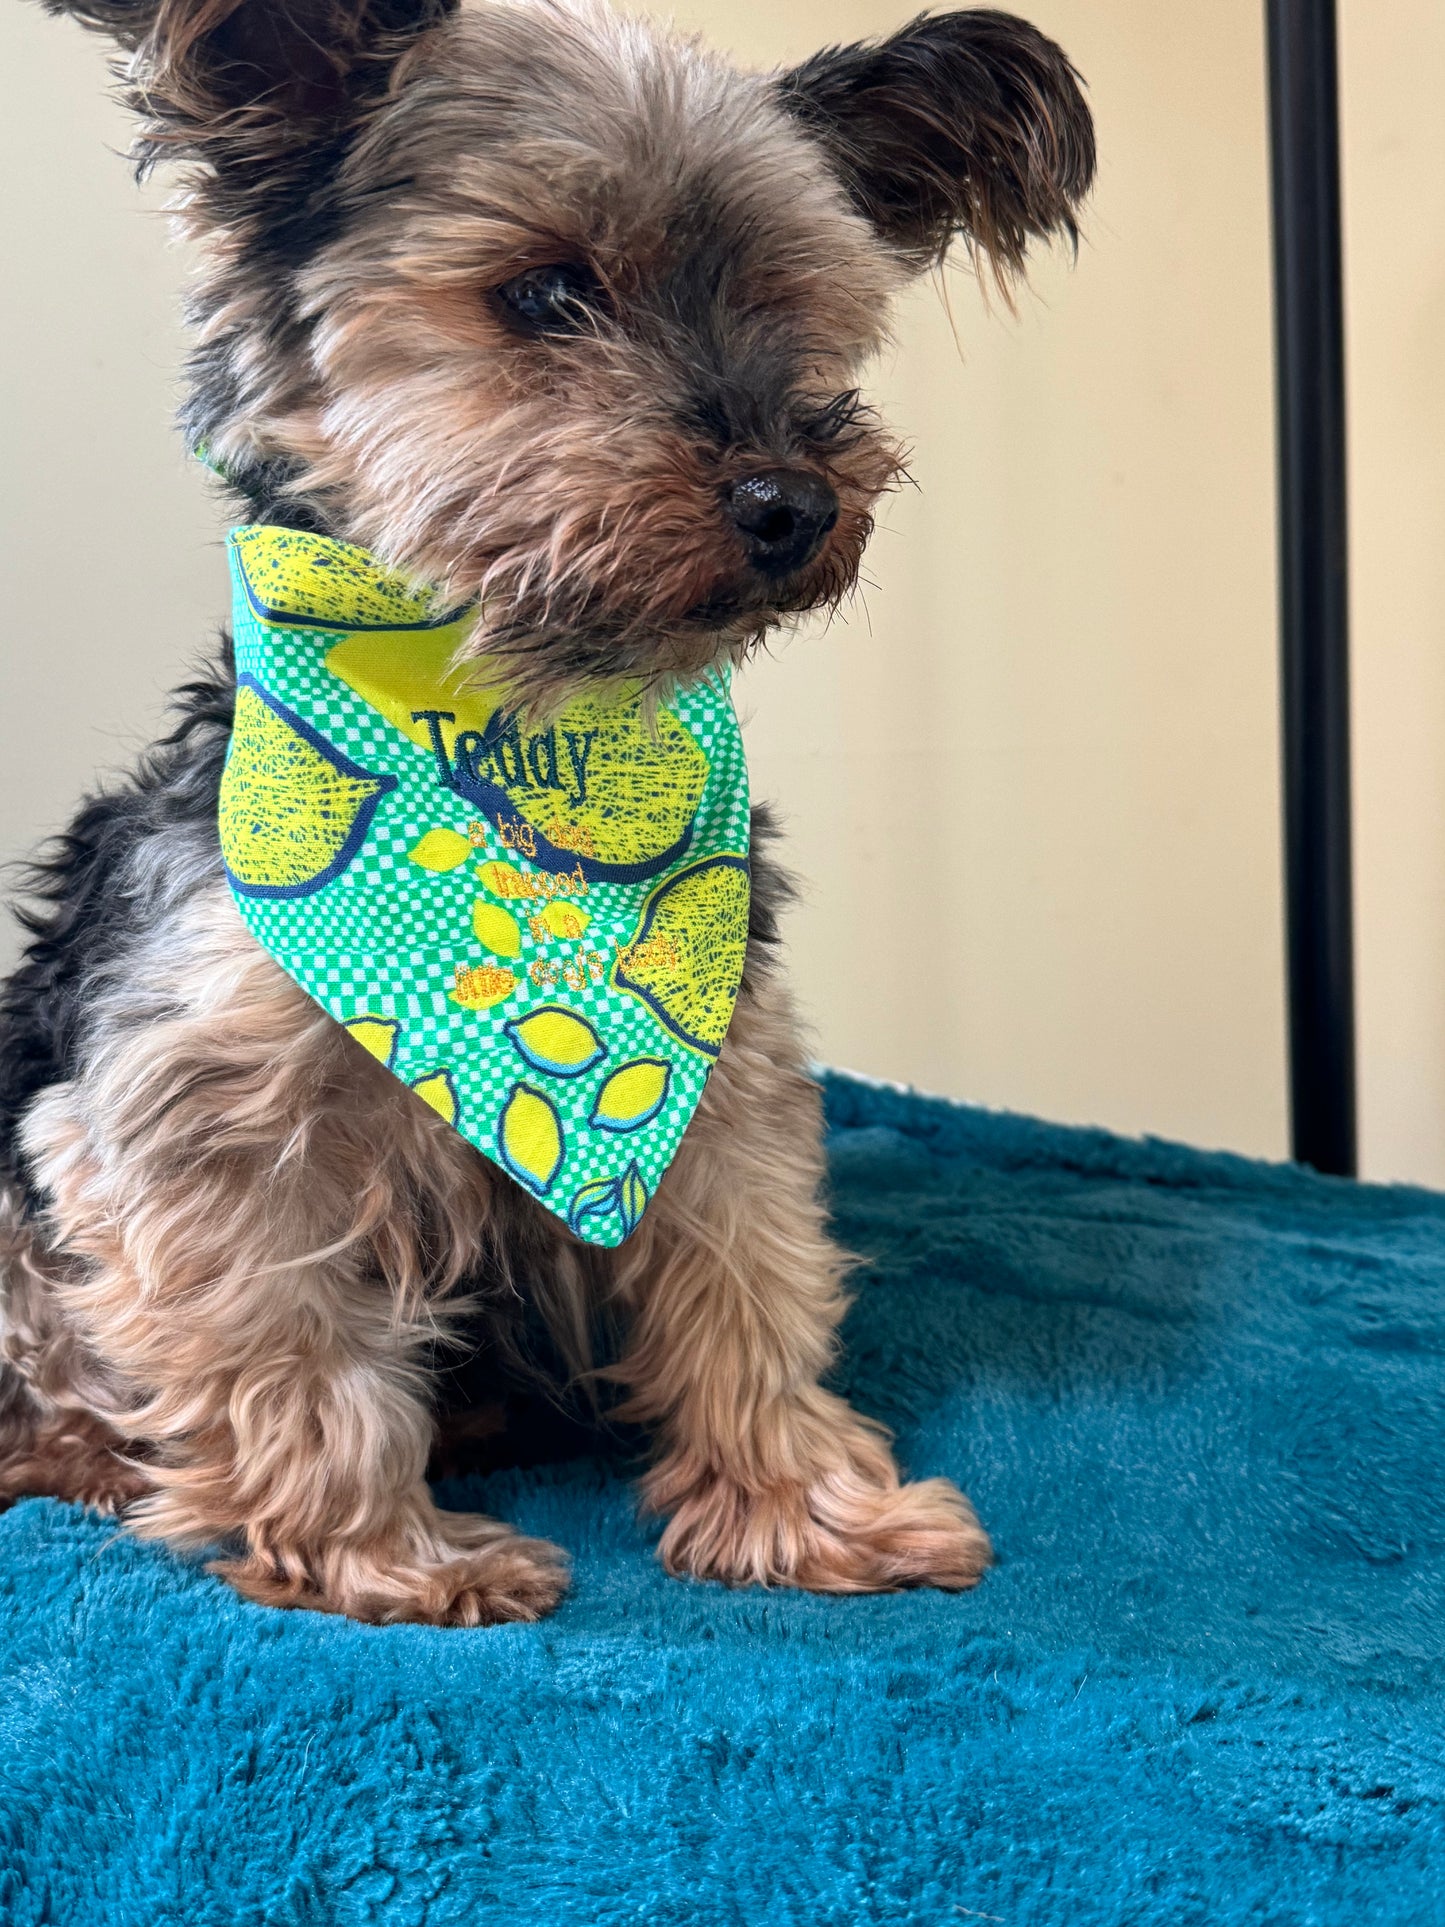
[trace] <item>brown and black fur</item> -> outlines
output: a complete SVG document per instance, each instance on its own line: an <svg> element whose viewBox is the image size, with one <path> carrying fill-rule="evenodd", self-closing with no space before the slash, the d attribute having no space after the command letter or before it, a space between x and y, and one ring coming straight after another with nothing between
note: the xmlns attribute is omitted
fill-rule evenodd
<svg viewBox="0 0 1445 1927"><path fill-rule="evenodd" d="M349 538L481 612L468 651L509 673L519 705L543 712L580 686L639 676L657 688L747 653L780 620L846 597L899 450L856 391L898 286L960 241L1007 283L1035 238L1069 237L1094 165L1090 119L1067 59L1027 24L990 11L923 17L884 42L825 51L786 75L741 74L696 46L591 4L528 0L52 0L118 43L143 166L181 165L181 220L198 253L185 431L226 474L245 515ZM660 1555L674 1572L839 1591L974 1583L989 1553L966 1501L943 1480L902 1485L882 1434L821 1387L845 1299L819 1201L821 1121L779 967L774 917L783 888L765 818L757 822L751 943L732 1027L680 1152L634 1236L614 1254L583 1246L368 1057L248 937L224 885L214 819L234 686L226 656L180 695L176 728L124 786L92 799L32 875L25 956L0 999L0 1498L43 1491L118 1510L136 1533L225 1551L217 1568L251 1598L374 1618L472 1624L545 1612L566 1584L562 1554L488 1519L440 1512L424 1482L440 1398L463 1344L617 1389L613 1413L652 1437L644 1499L666 1518Z"/></svg>

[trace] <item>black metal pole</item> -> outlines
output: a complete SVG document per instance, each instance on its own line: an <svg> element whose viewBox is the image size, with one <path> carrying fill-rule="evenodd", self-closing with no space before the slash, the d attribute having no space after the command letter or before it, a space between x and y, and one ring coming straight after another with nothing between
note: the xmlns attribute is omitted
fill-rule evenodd
<svg viewBox="0 0 1445 1927"><path fill-rule="evenodd" d="M1351 835L1344 352L1336 36L1334 0L1267 0L1277 368L1282 739L1290 1084L1293 1155L1323 1172L1354 1176L1357 1164Z"/></svg>

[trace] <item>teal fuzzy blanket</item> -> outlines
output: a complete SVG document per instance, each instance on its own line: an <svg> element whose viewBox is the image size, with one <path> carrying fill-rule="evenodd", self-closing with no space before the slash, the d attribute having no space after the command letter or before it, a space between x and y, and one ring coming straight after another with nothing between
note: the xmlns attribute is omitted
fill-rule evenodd
<svg viewBox="0 0 1445 1927"><path fill-rule="evenodd" d="M12 1927L844 1927L868 1923L1024 1927L1339 1927L1445 1921L1445 1200L986 1114L828 1079L835 1217L841 1238L866 1255L838 1378L855 1402L893 1427L909 1468L958 1478L993 1532L1000 1562L976 1593L835 1601L667 1581L654 1565L620 1458L603 1453L452 1484L443 1502L485 1508L573 1549L575 1589L551 1622L493 1630L378 1629L244 1604L211 1578L68 1507L28 1501L0 1521L0 1920Z"/></svg>

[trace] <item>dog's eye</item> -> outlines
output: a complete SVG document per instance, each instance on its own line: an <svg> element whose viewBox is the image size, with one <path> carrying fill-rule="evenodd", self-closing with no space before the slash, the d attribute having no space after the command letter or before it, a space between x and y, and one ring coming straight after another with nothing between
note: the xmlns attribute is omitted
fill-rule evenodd
<svg viewBox="0 0 1445 1927"><path fill-rule="evenodd" d="M554 264L531 269L498 287L495 294L509 320L529 334L575 333L588 324L601 306L601 286L592 271L578 264Z"/></svg>

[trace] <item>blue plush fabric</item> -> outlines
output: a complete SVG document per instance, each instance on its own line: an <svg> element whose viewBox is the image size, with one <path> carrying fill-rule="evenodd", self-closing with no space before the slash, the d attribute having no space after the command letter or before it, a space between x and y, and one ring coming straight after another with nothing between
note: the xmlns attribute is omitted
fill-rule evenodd
<svg viewBox="0 0 1445 1927"><path fill-rule="evenodd" d="M1445 1918L1445 1200L975 1112L830 1079L837 1227L867 1255L839 1378L858 1403L892 1425L913 1471L956 1475L995 1534L1000 1563L976 1593L832 1601L666 1581L633 1514L622 1465L602 1458L529 1469L446 1490L574 1549L575 1590L550 1623L482 1632L382 1629L244 1605L215 1581L64 1506L30 1501L3 1520L0 1917L10 1927L635 1927L855 1927L861 1922L1040 1927L1441 1923Z"/></svg>

